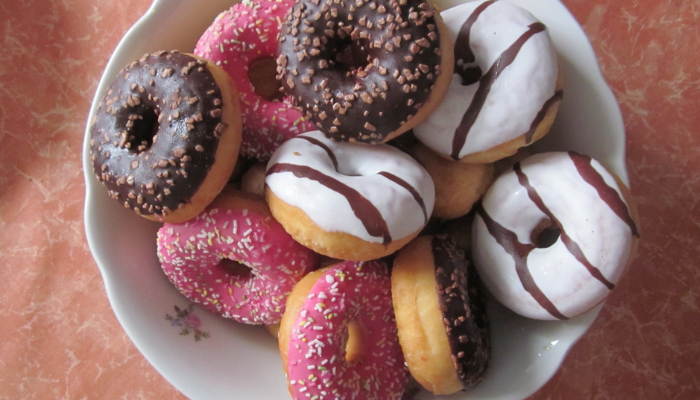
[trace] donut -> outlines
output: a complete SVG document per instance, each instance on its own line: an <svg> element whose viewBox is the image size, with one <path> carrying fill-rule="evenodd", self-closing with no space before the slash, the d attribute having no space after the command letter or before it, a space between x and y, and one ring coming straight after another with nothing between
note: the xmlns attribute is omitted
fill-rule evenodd
<svg viewBox="0 0 700 400"><path fill-rule="evenodd" d="M279 333L279 347L288 381L288 388L293 399L351 399L384 400L401 399L408 377L398 340L391 298L391 283L386 264L378 261L362 262L351 262L347 261L310 273L295 287L287 302L287 310L281 322Z"/></svg>
<svg viewBox="0 0 700 400"><path fill-rule="evenodd" d="M573 152L553 152L533 155L513 165L512 169L498 178L487 192L477 210L473 225L472 244L473 258L481 279L497 300L515 312L526 317L543 320L564 320L578 315L601 303L615 286L633 255L639 236L636 221L636 210L629 191L624 184L597 161L588 156Z"/></svg>
<svg viewBox="0 0 700 400"><path fill-rule="evenodd" d="M530 148L524 147L518 150L515 154L499 160L493 163L493 166L495 171L495 175L499 176L503 173L511 170L514 164L521 161L534 154Z"/></svg>
<svg viewBox="0 0 700 400"><path fill-rule="evenodd" d="M435 204L432 217L443 219L454 219L465 215L471 210L473 205L481 198L495 178L495 169L492 163L485 164L481 163L462 163L447 159L437 154L420 142L412 147L410 154L428 171L435 185Z"/></svg>
<svg viewBox="0 0 700 400"><path fill-rule="evenodd" d="M444 26L440 16L429 3L423 0L382 0L372 1L296 0L280 33L277 66L278 78L285 92L305 117L332 139L340 141L353 141L374 144L388 141L413 127L430 113L441 100L449 83L453 65L450 36L443 33Z"/></svg>
<svg viewBox="0 0 700 400"><path fill-rule="evenodd" d="M471 254L472 238L472 228L475 211L472 211L461 217L445 221L435 230L440 234L444 234L450 236L460 247L465 253L468 260L472 259Z"/></svg>
<svg viewBox="0 0 700 400"><path fill-rule="evenodd" d="M474 270L465 257L464 251L447 235L419 236L398 252L394 261L392 272L392 295L400 343L411 375L425 388L435 394L444 395L473 388L483 380L490 357L489 323L479 291L478 280Z"/></svg>
<svg viewBox="0 0 700 400"><path fill-rule="evenodd" d="M280 326L279 324L270 324L268 325L264 325L264 326L266 330L274 339L278 339L279 330Z"/></svg>
<svg viewBox="0 0 700 400"><path fill-rule="evenodd" d="M318 261L316 254L296 243L272 217L262 197L243 192L226 189L205 211L186 223L174 224L166 223L159 229L157 237L157 254L163 270L168 278L184 296L208 310L243 323L252 324L278 324L284 312L286 299L295 284L305 275L317 267Z"/></svg>
<svg viewBox="0 0 700 400"><path fill-rule="evenodd" d="M241 139L241 120L236 88L223 70L199 57L175 51L161 51L145 55L120 71L100 102L91 126L90 157L95 174L106 187L110 196L137 214L152 220L176 223L188 220L204 210L224 187L236 163Z"/></svg>
<svg viewBox="0 0 700 400"><path fill-rule="evenodd" d="M248 192L254 193L261 196L264 196L265 190L264 185L266 169L266 163L255 163L242 175L241 180L241 190Z"/></svg>
<svg viewBox="0 0 700 400"><path fill-rule="evenodd" d="M286 140L299 134L314 129L313 125L303 119L301 113L294 109L286 97L280 98L279 84L275 79L275 62L277 47L277 36L286 13L293 3L292 0L258 0L239 3L220 14L197 42L194 53L219 65L230 75L239 90L243 125L243 135L240 153L244 156L266 162L279 145Z"/></svg>
<svg viewBox="0 0 700 400"><path fill-rule="evenodd" d="M239 156L233 171L229 179L228 183L233 185L234 187L239 184L242 179L243 175L257 162L255 159L249 159L245 157Z"/></svg>
<svg viewBox="0 0 700 400"><path fill-rule="evenodd" d="M379 258L392 253L415 237L429 220L434 205L434 186L428 173L408 155L389 145L370 146L358 143L336 142L327 138L319 130L300 135L284 143L275 153L268 164L265 181L267 202L273 215L295 240L321 254L341 260L365 261Z"/></svg>
<svg viewBox="0 0 700 400"><path fill-rule="evenodd" d="M444 101L425 121L414 129L415 134L424 144L445 157L455 160L483 163L492 162L515 153L518 148L531 144L547 133L554 119L563 95L563 80L556 53L545 26L524 9L504 1L477 1L463 4L441 12L449 32L456 38L454 48L454 73Z"/></svg>

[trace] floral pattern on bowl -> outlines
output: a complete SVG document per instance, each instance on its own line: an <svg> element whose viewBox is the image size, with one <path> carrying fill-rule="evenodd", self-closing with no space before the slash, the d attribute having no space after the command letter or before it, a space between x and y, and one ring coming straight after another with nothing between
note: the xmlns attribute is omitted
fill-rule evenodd
<svg viewBox="0 0 700 400"><path fill-rule="evenodd" d="M194 313L194 304L192 303L186 308L182 309L176 305L174 306L175 316L166 313L165 319L171 322L171 326L180 327L181 329L179 334L183 336L193 333L194 339L195 341L199 341L203 338L209 338L210 334L199 329L201 325L201 318Z"/></svg>

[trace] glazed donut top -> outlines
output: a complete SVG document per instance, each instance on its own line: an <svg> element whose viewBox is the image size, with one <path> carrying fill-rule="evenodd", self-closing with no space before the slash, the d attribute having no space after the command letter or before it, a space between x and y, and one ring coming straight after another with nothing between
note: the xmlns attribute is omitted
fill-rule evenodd
<svg viewBox="0 0 700 400"><path fill-rule="evenodd" d="M319 130L303 134L287 141L273 155L267 167L266 186L281 200L302 210L317 225L326 232L344 232L366 241L386 244L414 233L427 223L434 205L434 188L432 180L426 171L408 155L388 145L370 146L356 143L336 142L327 138Z"/></svg>
<svg viewBox="0 0 700 400"><path fill-rule="evenodd" d="M240 155L266 162L279 145L289 138L316 128L303 119L300 112L292 107L287 98L274 99L269 96L279 95L280 84L273 78L274 72L269 67L275 68L275 61L278 45L277 39L283 19L295 0L244 0L219 14L197 42L194 53L222 67L233 80L238 90L242 114L243 132Z"/></svg>
<svg viewBox="0 0 700 400"><path fill-rule="evenodd" d="M333 265L322 271L305 296L289 332L287 369L290 392L294 399L339 400L397 400L402 398L407 379L407 373L397 334L397 329L391 299L391 282L387 266L380 260L365 262L344 262ZM362 335L359 344L360 361L348 362L344 337L346 333L348 338L353 334ZM362 327L353 333L349 332L352 321Z"/></svg>
<svg viewBox="0 0 700 400"><path fill-rule="evenodd" d="M297 0L281 30L278 63L278 78L296 106L327 135L335 140L378 143L412 117L427 100L440 72L441 57L440 44L435 12L430 4L423 0L358 0L354 1L320 0L305 1Z"/></svg>
<svg viewBox="0 0 700 400"><path fill-rule="evenodd" d="M221 92L211 72L207 69L205 60L174 51L164 52L145 55L121 70L99 104L91 129L90 154L94 172L107 188L110 195L141 214L166 214L177 209L194 195L213 164L220 136L225 128L221 116Z"/></svg>
<svg viewBox="0 0 700 400"><path fill-rule="evenodd" d="M527 144L531 141L537 127L550 107L562 98L563 92L557 90L558 66L557 56L544 25L527 11L504 1L475 1L445 10L441 14L448 29L455 37L455 64L452 82L445 98L438 108L422 123L414 129L416 136L426 145L436 151L458 160L470 154L485 151L523 135Z"/></svg>
<svg viewBox="0 0 700 400"><path fill-rule="evenodd" d="M598 162L587 156L573 152L554 152L534 155L514 165L513 169L496 180L478 208L474 228L474 238L489 237L494 238L474 247L474 260L495 260L503 265L514 263L518 278L523 287L550 317L564 319L588 310L600 302L615 285L626 265L631 252L633 237L639 237L639 232L615 178ZM560 232L559 239L549 247L540 248L534 235L542 220L549 220ZM554 303L560 298L566 299L566 305L559 306ZM481 277L488 283L488 273ZM571 293L571 287L582 293ZM578 302L577 298L594 300ZM584 283L596 281L593 286Z"/></svg>

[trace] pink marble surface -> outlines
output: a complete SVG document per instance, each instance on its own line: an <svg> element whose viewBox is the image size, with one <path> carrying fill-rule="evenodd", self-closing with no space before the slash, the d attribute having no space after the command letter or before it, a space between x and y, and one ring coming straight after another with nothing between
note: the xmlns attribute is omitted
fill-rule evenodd
<svg viewBox="0 0 700 400"><path fill-rule="evenodd" d="M109 56L123 34L149 6L150 1L29 0L0 3L0 20L3 54L0 64L0 321L0 399L125 399L184 398L145 361L123 332L109 306L100 274L87 248L82 218L84 191L80 157L85 122L96 85ZM592 328L573 349L559 372L532 399L700 399L700 340L700 269L696 265L700 255L699 194L700 182L693 174L700 169L700 53L700 5L695 1L591 0L563 0L587 32L599 57L604 74L621 105L627 133L628 168L641 215L642 241L630 271L609 299Z"/></svg>

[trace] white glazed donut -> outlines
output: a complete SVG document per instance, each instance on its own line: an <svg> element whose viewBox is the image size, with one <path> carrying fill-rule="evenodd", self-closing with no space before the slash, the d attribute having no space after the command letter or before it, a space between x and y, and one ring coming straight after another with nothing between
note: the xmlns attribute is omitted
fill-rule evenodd
<svg viewBox="0 0 700 400"><path fill-rule="evenodd" d="M612 290L632 256L639 236L635 221L636 213L628 189L599 163L587 156L571 152L555 152L534 155L514 165L512 170L501 175L493 184L478 207L473 226L473 258L480 276L485 285L500 302L517 313L530 318L546 320L567 319L583 313L600 303Z"/></svg>
<svg viewBox="0 0 700 400"><path fill-rule="evenodd" d="M326 138L319 130L303 134L284 143L273 155L268 164L266 180L266 196L273 215L297 241L321 254L340 259L358 261L375 259L394 252L415 236L429 220L434 204L434 185L427 171L408 155L389 145L371 145L336 142Z"/></svg>
<svg viewBox="0 0 700 400"><path fill-rule="evenodd" d="M515 153L518 148L531 143L543 136L549 130L563 94L557 56L544 25L527 11L504 1L475 1L445 10L441 14L449 30L455 38L455 67L451 83L444 101L427 119L414 129L415 136L429 147L446 157L465 162L491 162Z"/></svg>

